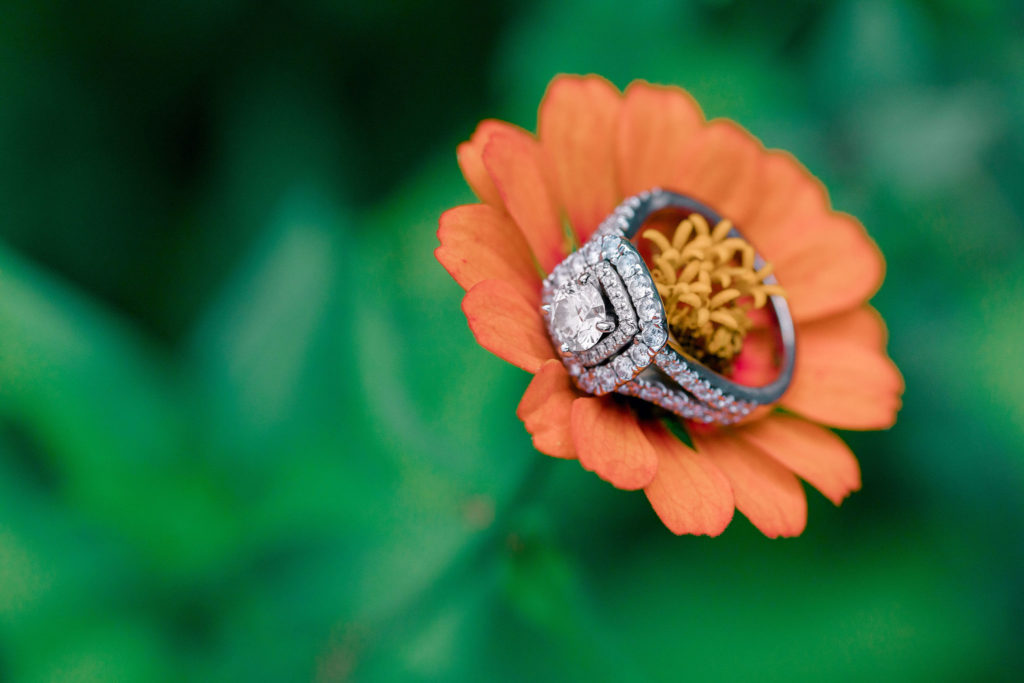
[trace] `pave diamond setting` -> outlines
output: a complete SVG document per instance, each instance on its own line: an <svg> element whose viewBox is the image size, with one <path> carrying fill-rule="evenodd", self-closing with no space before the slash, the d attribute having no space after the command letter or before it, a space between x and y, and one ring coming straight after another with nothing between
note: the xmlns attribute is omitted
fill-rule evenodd
<svg viewBox="0 0 1024 683"><path fill-rule="evenodd" d="M604 333L599 326L606 321L606 310L603 298L598 288L593 282L588 280L582 283L572 282L563 285L554 296L551 311L551 329L557 343L568 351L579 352L592 348L600 339Z"/></svg>

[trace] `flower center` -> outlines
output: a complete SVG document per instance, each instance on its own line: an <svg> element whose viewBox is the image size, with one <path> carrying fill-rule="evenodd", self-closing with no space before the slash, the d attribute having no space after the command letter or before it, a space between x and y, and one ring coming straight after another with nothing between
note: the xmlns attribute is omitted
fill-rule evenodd
<svg viewBox="0 0 1024 683"><path fill-rule="evenodd" d="M765 307L771 295L786 296L780 285L763 283L773 270L769 263L755 270L755 252L752 246L736 234L730 235L732 224L725 219L711 228L703 216L695 212L678 224L670 241L663 233L653 229L644 230L642 237L651 243L653 258L652 275L665 306L671 336L669 342L679 350L721 373L729 372L733 360L742 347L744 338L753 325L748 312Z"/></svg>

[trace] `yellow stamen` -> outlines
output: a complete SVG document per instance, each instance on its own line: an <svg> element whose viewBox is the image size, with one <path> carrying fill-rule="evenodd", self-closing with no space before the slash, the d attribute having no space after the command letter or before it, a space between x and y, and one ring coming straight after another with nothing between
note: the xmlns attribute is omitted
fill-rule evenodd
<svg viewBox="0 0 1024 683"><path fill-rule="evenodd" d="M724 219L711 228L703 216L695 213L678 223L671 240L659 231L650 229L643 232L642 237L650 242L654 253L652 275L667 312L671 344L677 349L721 372L727 371L752 326L748 311L766 306L769 296L786 296L780 285L763 283L772 272L772 266L766 263L755 270L755 252L752 246L739 236L728 236L733 224Z"/></svg>

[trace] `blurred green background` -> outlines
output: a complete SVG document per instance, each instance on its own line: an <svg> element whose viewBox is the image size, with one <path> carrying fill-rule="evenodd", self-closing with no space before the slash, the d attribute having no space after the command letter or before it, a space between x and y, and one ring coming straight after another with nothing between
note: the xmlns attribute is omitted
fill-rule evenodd
<svg viewBox="0 0 1024 683"><path fill-rule="evenodd" d="M987 0L754 3L706 2L241 2L4 2L0 34L0 679L17 681L342 680L1011 680L1024 664L1024 355L1024 7ZM456 168L454 148L484 116L532 127L546 82L562 71L602 73L621 87L636 77L690 88L710 116L732 116L772 146L790 149L827 183L837 207L860 217L888 256L888 278L874 302L891 325L890 351L907 378L906 404L896 427L886 433L844 434L862 462L864 489L838 510L811 490L808 529L798 540L767 541L740 514L720 539L672 537L639 494L616 491L576 465L537 455L513 410L529 377L476 346L459 309L461 291L432 257L437 217L445 208L474 200Z"/></svg>

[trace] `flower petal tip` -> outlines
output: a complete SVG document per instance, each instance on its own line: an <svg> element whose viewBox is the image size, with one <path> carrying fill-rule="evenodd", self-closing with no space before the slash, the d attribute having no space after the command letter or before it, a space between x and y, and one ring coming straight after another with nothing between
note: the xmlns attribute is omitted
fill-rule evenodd
<svg viewBox="0 0 1024 683"><path fill-rule="evenodd" d="M561 362L557 360L548 360L541 367L525 391L516 410L517 415L531 435L534 446L537 450L553 457L571 459L576 457L570 425L572 405L577 394Z"/></svg>
<svg viewBox="0 0 1024 683"><path fill-rule="evenodd" d="M742 429L735 429L708 435L693 434L698 451L705 453L714 464L721 469L732 485L736 506L757 529L770 538L796 536L803 532L807 518L807 506L806 497L802 486L792 471L741 437Z"/></svg>
<svg viewBox="0 0 1024 683"><path fill-rule="evenodd" d="M578 398L573 402L571 414L571 427L574 447L581 464L586 469L594 472L617 488L628 490L642 489L652 482L658 470L658 455L643 433L635 415L629 407L618 403L610 397L596 398Z"/></svg>
<svg viewBox="0 0 1024 683"><path fill-rule="evenodd" d="M540 318L538 310L509 284L500 280L485 280L473 286L463 298L462 307L470 328L480 345L507 361L531 373L536 373L546 361L554 357L554 352Z"/></svg>
<svg viewBox="0 0 1024 683"><path fill-rule="evenodd" d="M735 505L732 487L723 472L708 458L684 444L664 426L656 422L646 422L643 427L644 433L658 454L658 470L653 480L645 489L645 493L655 512L669 530L678 535L686 534L716 536L723 532L734 516Z"/></svg>

